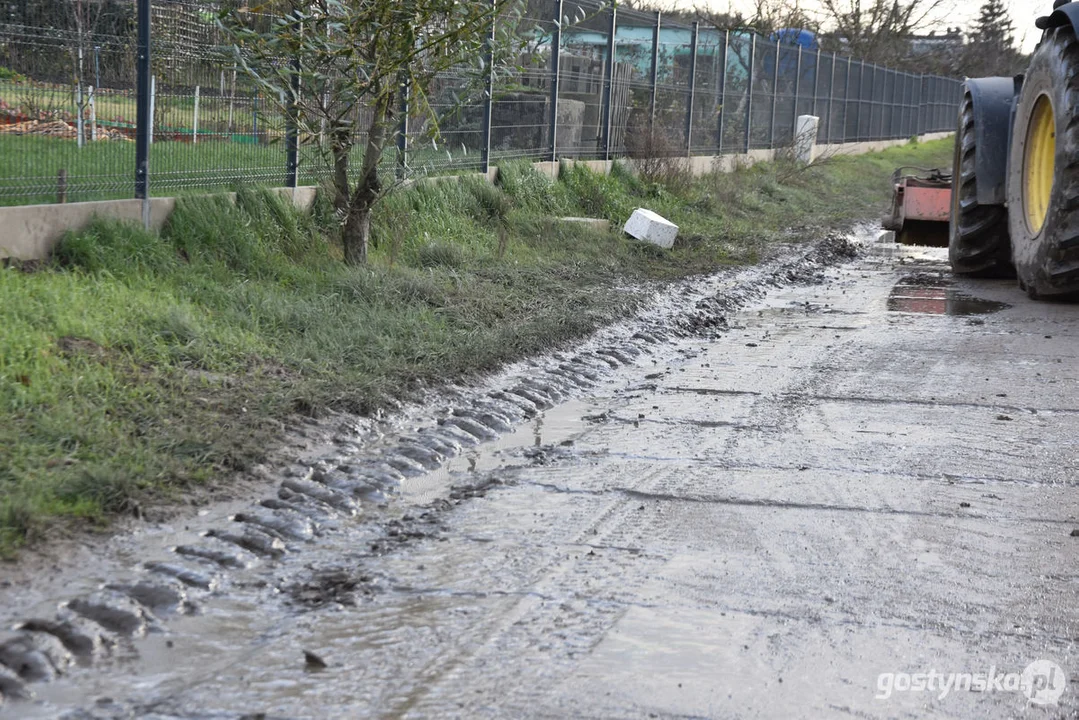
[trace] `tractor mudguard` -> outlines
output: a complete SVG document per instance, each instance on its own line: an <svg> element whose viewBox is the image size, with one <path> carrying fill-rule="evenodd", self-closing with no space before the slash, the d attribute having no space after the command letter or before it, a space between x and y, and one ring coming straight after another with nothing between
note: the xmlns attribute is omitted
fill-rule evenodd
<svg viewBox="0 0 1079 720"><path fill-rule="evenodd" d="M1077 37L1079 37L1079 3L1067 2L1060 3L1059 0L1054 5L1054 11L1048 16L1043 16L1036 19L1035 26L1041 30L1045 30L1070 24Z"/></svg>
<svg viewBox="0 0 1079 720"><path fill-rule="evenodd" d="M975 171L977 179L977 200L979 205L1004 205L1006 196L1007 159L1010 140L1012 110L1015 98L1015 80L1010 77L988 77L965 80L964 87L970 94L973 103L975 139L978 150L975 159Z"/></svg>

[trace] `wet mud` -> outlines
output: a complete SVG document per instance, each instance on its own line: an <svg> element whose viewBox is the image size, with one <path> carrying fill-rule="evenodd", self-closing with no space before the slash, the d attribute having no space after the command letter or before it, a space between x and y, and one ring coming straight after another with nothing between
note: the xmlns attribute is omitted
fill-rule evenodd
<svg viewBox="0 0 1079 720"><path fill-rule="evenodd" d="M374 423L338 418L333 431L298 428L295 463L267 471L268 490L258 499L209 506L188 517L114 539L82 568L61 567L58 582L0 590L10 634L0 637L0 718L450 717L818 717L843 714L880 718L925 711L951 717L1014 715L1030 704L1022 693L877 696L879 674L925 670L972 672L989 663L1018 670L1042 656L1069 668L1077 637L1074 527L1079 526L1074 460L1073 307L1032 305L1006 284L954 280L943 273L943 255L837 236L753 268L666 290L643 315L573 348L535 359ZM1077 708L1073 689L1062 707Z"/></svg>

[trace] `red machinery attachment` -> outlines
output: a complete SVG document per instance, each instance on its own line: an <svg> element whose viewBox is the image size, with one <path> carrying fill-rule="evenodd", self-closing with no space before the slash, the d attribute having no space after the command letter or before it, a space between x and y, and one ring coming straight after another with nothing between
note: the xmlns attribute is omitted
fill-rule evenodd
<svg viewBox="0 0 1079 720"><path fill-rule="evenodd" d="M938 246L948 246L952 175L941 170L912 167L900 167L893 173L893 204L891 214L882 218L882 228L895 231L897 241L904 244ZM920 174L910 174L906 171L915 171Z"/></svg>

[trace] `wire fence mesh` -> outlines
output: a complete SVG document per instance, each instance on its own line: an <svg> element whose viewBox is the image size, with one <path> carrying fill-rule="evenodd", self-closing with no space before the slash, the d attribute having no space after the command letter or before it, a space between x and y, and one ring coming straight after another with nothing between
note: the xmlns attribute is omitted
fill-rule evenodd
<svg viewBox="0 0 1079 720"><path fill-rule="evenodd" d="M817 115L819 144L895 139L953 128L961 86L956 79L906 73L821 51L807 32L770 37L674 22L659 14L617 8L594 0L529 0L524 16L514 18L517 50L492 65L490 93L471 67L440 74L426 93L438 123L403 106L395 153L387 153L385 168L401 177L479 170L505 159L600 159L646 155L712 155L791 146L799 115ZM318 184L330 174L325 133L314 130L300 137L291 175L283 97L268 97L237 63L218 21L219 3L194 0L151 0L151 78L149 98L137 94L137 0L38 0L0 6L0 206L134 197L138 106L150 103L149 193L156 196L257 185Z"/></svg>

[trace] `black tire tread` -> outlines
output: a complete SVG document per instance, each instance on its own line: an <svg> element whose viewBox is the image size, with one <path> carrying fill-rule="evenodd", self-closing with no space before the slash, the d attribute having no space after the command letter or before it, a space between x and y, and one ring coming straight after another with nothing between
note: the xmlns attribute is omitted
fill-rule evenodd
<svg viewBox="0 0 1079 720"><path fill-rule="evenodd" d="M1011 263L1006 209L999 205L980 205L977 200L976 143L974 109L971 94L966 92L960 110L956 141L956 151L952 190L958 197L953 206L949 240L949 258L953 272L959 274L989 277L1009 276L1014 272Z"/></svg>
<svg viewBox="0 0 1079 720"><path fill-rule="evenodd" d="M1054 185L1048 213L1043 230L1032 238L1022 215L1020 179L1015 176L1009 180L1018 187L1009 187L1009 202L1015 206L1016 217L1012 217L1011 228L1021 246L1033 244L1034 250L1016 254L1016 263L1023 286L1032 298L1055 296L1074 296L1079 290L1079 170L1079 43L1070 24L1046 31L1031 61L1031 69L1041 62L1039 72L1048 72L1053 81L1059 84L1054 92L1056 114L1066 114L1066 122L1058 122L1057 129ZM1024 92L1017 105L1017 113L1030 113L1029 99ZM1017 129L1022 126L1017 116ZM1013 154L1012 165L1018 156ZM1024 116L1024 123L1030 120Z"/></svg>

